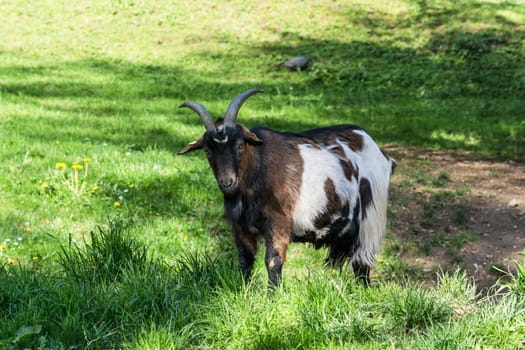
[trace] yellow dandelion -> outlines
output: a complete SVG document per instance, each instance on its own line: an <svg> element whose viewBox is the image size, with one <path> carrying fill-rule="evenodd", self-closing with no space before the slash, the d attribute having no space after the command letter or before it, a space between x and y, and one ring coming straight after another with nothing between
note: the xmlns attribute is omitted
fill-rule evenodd
<svg viewBox="0 0 525 350"><path fill-rule="evenodd" d="M41 188L44 190L47 190L49 187L48 183L45 182L41 184Z"/></svg>
<svg viewBox="0 0 525 350"><path fill-rule="evenodd" d="M2 243L1 245L0 243L0 250L5 250L7 248L7 244L6 243Z"/></svg>
<svg viewBox="0 0 525 350"><path fill-rule="evenodd" d="M91 191L97 191L99 188L99 186L95 184L96 185L93 185L91 189L93 190Z"/></svg>
<svg viewBox="0 0 525 350"><path fill-rule="evenodd" d="M184 235L183 238L184 241L188 240L189 236L188 238L188 235Z"/></svg>
<svg viewBox="0 0 525 350"><path fill-rule="evenodd" d="M132 189L136 186L132 183L128 185L129 190L130 189Z"/></svg>
<svg viewBox="0 0 525 350"><path fill-rule="evenodd" d="M7 260L7 264L11 265L15 263L16 261L16 260L12 258L8 258Z"/></svg>
<svg viewBox="0 0 525 350"><path fill-rule="evenodd" d="M114 204L115 207L120 207L121 205L122 204L118 201L115 201Z"/></svg>
<svg viewBox="0 0 525 350"><path fill-rule="evenodd" d="M24 231L30 233L28 232L32 232L32 227L28 226L24 228Z"/></svg>
<svg viewBox="0 0 525 350"><path fill-rule="evenodd" d="M39 261L40 258L38 256L34 256L33 255L32 260L35 262Z"/></svg>
<svg viewBox="0 0 525 350"><path fill-rule="evenodd" d="M56 162L56 167L59 169L63 169L67 167L67 165L66 164L62 162L58 162L57 164Z"/></svg>
<svg viewBox="0 0 525 350"><path fill-rule="evenodd" d="M78 170L82 170L83 168L83 166L79 164L73 164L72 167L73 169Z"/></svg>
<svg viewBox="0 0 525 350"><path fill-rule="evenodd" d="M91 158L87 157L86 157L82 160L86 163L90 163L91 162Z"/></svg>

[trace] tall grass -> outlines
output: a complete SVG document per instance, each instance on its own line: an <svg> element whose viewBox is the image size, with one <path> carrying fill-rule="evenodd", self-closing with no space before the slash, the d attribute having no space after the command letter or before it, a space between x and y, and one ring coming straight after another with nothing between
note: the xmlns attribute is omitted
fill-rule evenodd
<svg viewBox="0 0 525 350"><path fill-rule="evenodd" d="M436 287L430 291L412 282L401 284L379 281L372 287L364 287L350 276L321 272L291 278L280 288L271 292L264 287L263 275L248 284L244 283L231 257L221 256L213 259L199 252L182 255L171 265L150 257L147 248L127 235L124 227L114 222L103 228L97 228L90 233L94 243L81 246L64 246L59 269L32 270L21 266L3 267L0 276L0 305L2 346L7 349L28 348L62 349L72 347L90 348L163 349L177 349L189 347L247 349L270 348L383 348L387 347L414 348L434 347L471 348L493 346L503 349L517 348L524 345L522 317L525 306L520 294L513 292L496 299L478 300L472 284L464 274L442 274ZM101 261L91 260L96 255Z"/></svg>

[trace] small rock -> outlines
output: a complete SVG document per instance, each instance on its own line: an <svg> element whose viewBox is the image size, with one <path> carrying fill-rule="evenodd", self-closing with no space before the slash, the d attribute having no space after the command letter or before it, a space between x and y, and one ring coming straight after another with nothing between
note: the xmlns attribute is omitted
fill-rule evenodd
<svg viewBox="0 0 525 350"><path fill-rule="evenodd" d="M296 56L280 64L280 65L293 70L301 71L307 68L310 62L311 62L311 58L307 56Z"/></svg>
<svg viewBox="0 0 525 350"><path fill-rule="evenodd" d="M516 199L512 199L508 204L507 206L510 208L513 208L519 206L520 202Z"/></svg>

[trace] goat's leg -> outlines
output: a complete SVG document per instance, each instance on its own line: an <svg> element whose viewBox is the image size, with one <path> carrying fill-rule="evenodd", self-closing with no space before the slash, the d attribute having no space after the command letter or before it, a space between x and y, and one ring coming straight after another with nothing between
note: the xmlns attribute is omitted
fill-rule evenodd
<svg viewBox="0 0 525 350"><path fill-rule="evenodd" d="M235 239L238 251L239 266L244 278L249 281L253 268L255 256L257 249L257 245L256 236L244 233L239 229L234 229L235 233Z"/></svg>
<svg viewBox="0 0 525 350"><path fill-rule="evenodd" d="M278 286L282 279L282 268L286 258L286 252L288 245L289 241L288 237L278 237L275 235L266 239L266 251L265 262L268 274L268 281L270 288L274 288Z"/></svg>
<svg viewBox="0 0 525 350"><path fill-rule="evenodd" d="M360 262L355 261L352 263L352 267L354 272L355 277L366 286L370 286L370 267L367 265Z"/></svg>

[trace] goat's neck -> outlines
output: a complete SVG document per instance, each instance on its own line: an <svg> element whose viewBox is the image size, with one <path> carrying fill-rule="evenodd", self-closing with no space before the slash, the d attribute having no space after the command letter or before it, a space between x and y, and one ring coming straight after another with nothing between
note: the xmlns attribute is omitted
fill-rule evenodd
<svg viewBox="0 0 525 350"><path fill-rule="evenodd" d="M263 157L260 147L248 146L240 163L239 176L239 189L243 197L248 196L252 193L258 192L265 175L263 172L262 165Z"/></svg>

